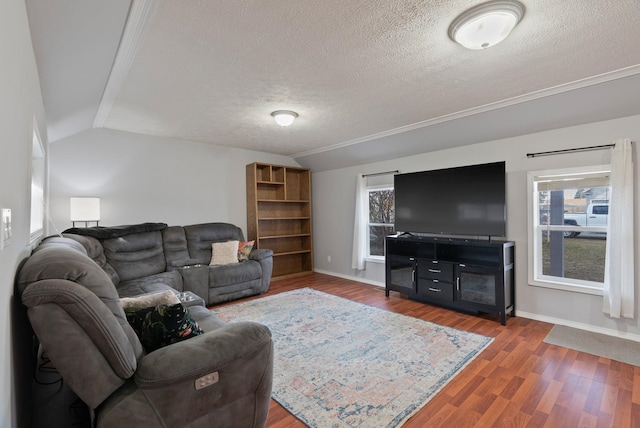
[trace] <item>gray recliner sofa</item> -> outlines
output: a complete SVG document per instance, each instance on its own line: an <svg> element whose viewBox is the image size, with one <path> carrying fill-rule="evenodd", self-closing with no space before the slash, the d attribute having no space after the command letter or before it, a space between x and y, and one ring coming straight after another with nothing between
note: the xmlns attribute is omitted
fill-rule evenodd
<svg viewBox="0 0 640 428"><path fill-rule="evenodd" d="M231 223L210 223L182 226L168 226L164 223L144 223L143 224L109 227L72 228L64 231L63 236L80 242L87 250L89 255L109 276L116 287L120 297L130 297L145 293L173 288L178 291L190 291L204 299L206 306L267 292L269 287L273 268L273 252L269 249L253 249L246 261L224 265L210 266L212 254L212 244L230 241L244 241L243 231Z"/></svg>
<svg viewBox="0 0 640 428"><path fill-rule="evenodd" d="M88 254L105 263L106 257L97 255L99 241L80 236L79 240L62 237L46 238L17 271L16 292L27 309L29 321L43 349L70 388L94 411L94 426L98 428L123 427L149 428L154 427L264 427L268 413L273 374L273 347L270 331L266 326L251 322L225 323L203 306L190 306L188 312L205 332L147 353L126 318L113 279L114 272L131 272L118 266L105 269ZM158 258L152 248L147 254L151 259ZM176 271L169 271L167 275L181 275ZM135 240L139 245L147 240Z"/></svg>

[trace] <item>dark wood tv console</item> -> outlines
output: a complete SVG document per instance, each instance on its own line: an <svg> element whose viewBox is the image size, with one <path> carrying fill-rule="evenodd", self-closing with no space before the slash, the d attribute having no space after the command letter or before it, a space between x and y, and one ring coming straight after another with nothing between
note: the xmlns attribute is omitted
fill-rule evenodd
<svg viewBox="0 0 640 428"><path fill-rule="evenodd" d="M410 299L434 304L465 312L477 313L482 312L498 315L502 325L506 325L507 313L515 317L514 260L514 241L471 240L430 237L404 236L389 236L385 238L386 278L386 297L391 290L406 294Z"/></svg>

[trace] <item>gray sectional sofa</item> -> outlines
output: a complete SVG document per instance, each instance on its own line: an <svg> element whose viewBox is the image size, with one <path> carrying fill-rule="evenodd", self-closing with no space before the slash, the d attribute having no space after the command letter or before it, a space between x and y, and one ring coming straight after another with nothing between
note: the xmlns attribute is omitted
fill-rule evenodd
<svg viewBox="0 0 640 428"><path fill-rule="evenodd" d="M123 296L142 294L143 300L163 293L176 300L172 290L192 289L211 302L240 297L266 290L270 273L269 251L258 251L249 261L240 263L233 269L205 266L209 241L238 235L239 229L227 224L200 225L182 228L156 224L106 229L100 239L84 234L70 234L46 238L19 267L16 282L16 294L27 309L28 319L42 349L70 388L94 413L94 427L101 428L132 426L139 428L164 427L264 427L268 414L273 375L273 346L270 331L266 326L252 322L225 323L203 305L185 306L178 304L143 307L142 311L155 310L161 315L176 307L190 324L177 330L180 336L154 349L143 348L143 337L132 326L129 312L125 313Z"/></svg>
<svg viewBox="0 0 640 428"><path fill-rule="evenodd" d="M242 230L236 226L228 223L210 223L182 226L168 226L164 223L144 223L135 225L107 227L72 228L64 231L63 236L77 241L85 247L89 256L107 273L116 287L121 298L172 288L178 291L190 291L204 299L206 306L262 293L268 290L271 278L273 263L273 252L268 249L253 249L247 261L210 267L212 255L212 244L230 241L244 241Z"/></svg>

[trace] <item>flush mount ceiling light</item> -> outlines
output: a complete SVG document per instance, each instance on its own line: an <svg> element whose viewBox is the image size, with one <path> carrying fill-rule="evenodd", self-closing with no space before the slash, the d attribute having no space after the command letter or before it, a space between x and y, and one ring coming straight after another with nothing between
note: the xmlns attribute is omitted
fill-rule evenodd
<svg viewBox="0 0 640 428"><path fill-rule="evenodd" d="M523 16L525 10L524 5L517 1L513 0L498 0L496 1L491 1L478 5L464 12L453 21L449 28L449 37L456 42L469 49L485 49L499 43L506 38L515 26L519 23Z"/></svg>
<svg viewBox="0 0 640 428"><path fill-rule="evenodd" d="M276 122L281 126L285 127L291 125L298 116L297 112L286 110L279 110L271 113Z"/></svg>

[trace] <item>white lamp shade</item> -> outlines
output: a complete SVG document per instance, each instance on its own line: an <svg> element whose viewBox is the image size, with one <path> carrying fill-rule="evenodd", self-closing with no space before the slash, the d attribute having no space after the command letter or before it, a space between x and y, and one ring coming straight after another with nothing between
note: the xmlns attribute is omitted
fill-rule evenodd
<svg viewBox="0 0 640 428"><path fill-rule="evenodd" d="M298 116L298 114L292 111L284 110L278 110L280 111L275 111L271 113L276 122L281 126L285 127L291 125Z"/></svg>
<svg viewBox="0 0 640 428"><path fill-rule="evenodd" d="M505 39L519 22L524 14L524 6L517 2L507 1L491 1L471 9L459 16L451 25L449 30L449 34L452 39L466 48L475 50L488 48L497 44Z"/></svg>
<svg viewBox="0 0 640 428"><path fill-rule="evenodd" d="M100 221L100 198L78 197L70 198L70 221Z"/></svg>

